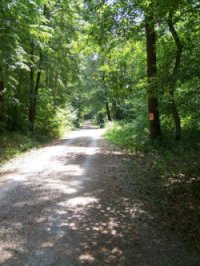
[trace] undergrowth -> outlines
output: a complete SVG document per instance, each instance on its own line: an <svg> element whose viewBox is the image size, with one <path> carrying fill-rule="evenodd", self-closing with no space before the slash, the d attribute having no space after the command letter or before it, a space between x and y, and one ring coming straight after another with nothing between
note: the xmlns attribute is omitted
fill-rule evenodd
<svg viewBox="0 0 200 266"><path fill-rule="evenodd" d="M184 240L188 242L190 246L200 249L200 229L199 225L200 217L200 156L200 136L199 132L192 131L187 133L183 131L183 137L180 142L174 141L172 136L166 132L163 136L163 140L152 142L149 141L147 132L143 129L138 129L136 125L129 123L121 122L110 125L106 134L106 139L112 143L124 149L129 155L131 159L127 165L123 165L122 170L124 183L128 188L129 192L134 194L134 197L141 199L148 209L154 210L158 213L162 223L168 226L173 230L181 234Z"/></svg>
<svg viewBox="0 0 200 266"><path fill-rule="evenodd" d="M58 108L55 110L50 110L43 112L44 111L40 105L39 107L41 115L37 117L35 127L34 133L27 132L27 128L23 131L28 133L24 134L20 131L10 131L9 128L3 130L0 126L0 164L1 164L18 155L35 147L39 147L41 144L45 144L54 139L60 138L65 133L71 131L74 127L77 117L75 112L70 105L67 105L65 109Z"/></svg>
<svg viewBox="0 0 200 266"><path fill-rule="evenodd" d="M46 144L55 139L60 138L63 134L63 132L58 134L55 134L51 135L37 131L33 134L24 134L20 132L5 132L0 134L0 165L13 158L23 153L32 149L32 148L36 148L40 147L45 144ZM68 132L72 130L72 127L65 127L65 132Z"/></svg>
<svg viewBox="0 0 200 266"><path fill-rule="evenodd" d="M40 141L38 140L34 137L28 136L18 132L5 132L7 133L2 133L0 136L1 141L0 142L0 164L5 162L14 157L22 153L31 149L31 148L38 147L41 140Z"/></svg>
<svg viewBox="0 0 200 266"><path fill-rule="evenodd" d="M108 129L105 136L110 142L114 144L131 152L132 152L143 149L146 145L148 138L148 131L143 127L138 125L138 123L124 122L113 122L108 124ZM140 131L139 133L138 135L138 131Z"/></svg>

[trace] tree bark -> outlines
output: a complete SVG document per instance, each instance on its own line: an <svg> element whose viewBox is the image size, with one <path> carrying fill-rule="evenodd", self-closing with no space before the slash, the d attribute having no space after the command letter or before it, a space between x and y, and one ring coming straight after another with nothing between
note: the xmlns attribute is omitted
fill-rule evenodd
<svg viewBox="0 0 200 266"><path fill-rule="evenodd" d="M0 124L2 122L3 118L3 113L2 115L3 109L3 95L2 94L4 90L4 83L1 79L0 81Z"/></svg>
<svg viewBox="0 0 200 266"><path fill-rule="evenodd" d="M112 105L114 115L114 119L119 120L123 119L122 118L122 115L121 110L116 100L114 99L113 98Z"/></svg>
<svg viewBox="0 0 200 266"><path fill-rule="evenodd" d="M40 83L41 75L41 70L38 70L37 75L36 84L34 90L34 96L32 100L32 104L30 108L30 116L29 118L30 126L29 128L32 133L34 131L35 123L36 112L37 102L38 95Z"/></svg>
<svg viewBox="0 0 200 266"><path fill-rule="evenodd" d="M33 106L34 90L34 44L32 41L30 45L31 49L31 58L30 75L30 88L29 105L29 130L32 131L33 131L33 122L32 124L33 118Z"/></svg>
<svg viewBox="0 0 200 266"><path fill-rule="evenodd" d="M32 133L34 131L36 114L37 102L38 95L39 91L41 76L41 67L43 59L42 53L40 50L39 57L40 57L39 62L39 67L37 71L37 73L36 82L34 82L35 69L34 68L34 55L35 51L34 42L31 42L31 63L32 61L30 76L31 86L30 93L30 97L29 116L29 129ZM43 11L43 15L48 19L50 15L47 5L44 5Z"/></svg>
<svg viewBox="0 0 200 266"><path fill-rule="evenodd" d="M113 98L112 103L113 117L116 121L117 119L117 106L116 99L115 101Z"/></svg>
<svg viewBox="0 0 200 266"><path fill-rule="evenodd" d="M156 39L154 27L153 16L146 16L145 31L146 29L146 41L147 61L147 77L149 81L149 83L151 83L151 79L156 76L157 72L156 65ZM152 139L156 139L161 137L160 118L159 119L158 101L157 97L151 88L148 93L148 104L149 118L149 122L150 138Z"/></svg>
<svg viewBox="0 0 200 266"><path fill-rule="evenodd" d="M31 69L30 74L30 93L29 112L29 131L33 132L34 131L35 123L36 111L37 103L37 99L39 90L41 75L41 69L38 69L37 73L36 82L34 80L35 73L34 66L34 45L32 42L31 47L31 58L32 64L30 68ZM41 67L42 59L42 55L40 52L40 66L38 67Z"/></svg>
<svg viewBox="0 0 200 266"><path fill-rule="evenodd" d="M54 108L56 108L57 100L57 93L58 79L58 73L56 72L54 77L52 81L52 89L53 103Z"/></svg>
<svg viewBox="0 0 200 266"><path fill-rule="evenodd" d="M112 121L110 110L108 101L106 101L106 109L108 121Z"/></svg>
<svg viewBox="0 0 200 266"><path fill-rule="evenodd" d="M172 16L173 16L172 12L169 13L168 22L168 26L176 45L177 50L176 51L176 58L174 67L171 79L170 80L169 88L169 92L171 99L171 109L175 125L176 134L175 138L176 140L180 140L181 138L181 123L179 114L177 108L176 103L174 97L174 92L177 78L176 77L178 73L180 66L182 53L183 47L177 32L173 24L173 20Z"/></svg>
<svg viewBox="0 0 200 266"><path fill-rule="evenodd" d="M112 121L112 117L111 116L109 105L107 97L106 89L104 89L105 104L107 117L108 119L108 121ZM102 79L103 85L104 87L105 73L106 72L102 72Z"/></svg>

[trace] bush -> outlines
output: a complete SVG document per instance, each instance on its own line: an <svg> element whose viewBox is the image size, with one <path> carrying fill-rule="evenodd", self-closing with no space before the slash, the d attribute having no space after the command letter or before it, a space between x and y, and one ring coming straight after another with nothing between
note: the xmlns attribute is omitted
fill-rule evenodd
<svg viewBox="0 0 200 266"><path fill-rule="evenodd" d="M71 129L75 123L77 119L76 113L71 106L72 105L66 105L66 107L64 108L55 108L54 110L50 104L48 109L46 106L45 108L41 108L37 117L36 124L36 134L39 135L46 136L47 138L51 138L58 137L62 136L65 131Z"/></svg>
<svg viewBox="0 0 200 266"><path fill-rule="evenodd" d="M110 123L108 127L108 129L105 135L106 139L107 139L112 143L118 146L126 149L131 152L140 150L145 148L148 141L148 131L147 126L141 121L143 120L137 119L139 120L134 120L131 122L127 122L123 121Z"/></svg>

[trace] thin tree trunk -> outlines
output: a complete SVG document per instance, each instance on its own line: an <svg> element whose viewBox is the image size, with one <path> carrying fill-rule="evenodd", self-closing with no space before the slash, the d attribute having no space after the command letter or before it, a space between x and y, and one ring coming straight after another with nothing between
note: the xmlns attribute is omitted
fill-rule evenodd
<svg viewBox="0 0 200 266"><path fill-rule="evenodd" d="M113 115L114 119L118 120L117 119L117 104L115 99L112 100L112 105Z"/></svg>
<svg viewBox="0 0 200 266"><path fill-rule="evenodd" d="M30 75L31 83L31 93L30 97L29 116L29 129L32 133L34 131L36 114L37 102L38 95L40 84L41 77L41 73L42 57L42 53L40 50L39 68L37 72L37 75L35 85L34 82L34 42L32 42L31 45L31 59L32 63ZM49 16L48 9L46 5L44 5L43 12L44 15L48 20ZM44 24L45 26L45 23Z"/></svg>
<svg viewBox="0 0 200 266"><path fill-rule="evenodd" d="M56 72L53 80L52 81L52 91L53 101L54 109L56 107L57 99L56 100L57 95L57 91L58 81L58 73Z"/></svg>
<svg viewBox="0 0 200 266"><path fill-rule="evenodd" d="M114 119L118 120L122 119L122 116L120 108L116 100L115 99L112 101L112 105L114 114Z"/></svg>
<svg viewBox="0 0 200 266"><path fill-rule="evenodd" d="M41 76L41 70L38 70L37 76L36 83L34 90L34 96L32 104L32 110L30 120L30 128L33 133L35 124L36 111L37 101L39 89Z"/></svg>
<svg viewBox="0 0 200 266"><path fill-rule="evenodd" d="M178 73L180 66L182 53L183 47L177 32L176 31L174 25L173 26L172 12L169 13L168 22L168 26L174 40L177 48L176 53L176 58L174 67L171 80L170 79L169 92L171 99L171 108L174 121L175 125L176 134L175 138L176 140L180 140L181 138L181 126L180 117L177 108L176 103L174 97L174 93L176 82L176 77Z"/></svg>
<svg viewBox="0 0 200 266"><path fill-rule="evenodd" d="M149 80L149 82L151 82L151 78L155 77L157 72L156 65L156 39L154 27L153 16L147 16L146 19L145 30L146 28L146 40L147 60L147 76ZM160 138L161 136L161 132L159 115L158 106L158 101L157 97L154 92L150 91L148 93L148 102L149 120L150 138L153 139Z"/></svg>
<svg viewBox="0 0 200 266"><path fill-rule="evenodd" d="M1 79L0 81L0 124L2 122L3 118L3 113L2 115L3 109L3 95L2 94L4 90L4 83Z"/></svg>
<svg viewBox="0 0 200 266"><path fill-rule="evenodd" d="M108 101L107 96L106 89L104 89L105 102L106 112L108 120L108 121L112 121L112 119L111 115ZM105 73L106 72L102 72L102 79L103 85L104 87Z"/></svg>
<svg viewBox="0 0 200 266"><path fill-rule="evenodd" d="M36 113L37 101L39 89L41 76L41 69L38 70L37 75L36 82L34 82L34 45L32 45L32 63L30 75L30 81L31 85L30 92L30 97L29 114L29 129L32 133L34 130ZM40 65L41 67L42 59L42 55L40 52Z"/></svg>
<svg viewBox="0 0 200 266"><path fill-rule="evenodd" d="M34 47L34 43L32 41L31 43L31 58L30 75L30 89L29 106L29 130L32 131L33 131L33 127L32 123L33 119L33 107L34 91L34 49L35 51Z"/></svg>
<svg viewBox="0 0 200 266"><path fill-rule="evenodd" d="M171 102L171 108L174 121L175 125L176 133L175 139L178 140L182 139L181 138L181 123L179 114L177 108L176 103L174 99L174 96L172 91L170 91L170 96L172 97Z"/></svg>
<svg viewBox="0 0 200 266"><path fill-rule="evenodd" d="M14 108L13 121L12 119L11 131L15 131L17 130L19 115L20 117L20 106L21 105L15 104L13 108ZM21 70L19 73L19 82L17 86L16 85L15 97L21 104L21 97L20 90L22 82L23 74L23 73Z"/></svg>
<svg viewBox="0 0 200 266"><path fill-rule="evenodd" d="M112 121L110 110L108 101L106 101L106 109L108 121Z"/></svg>

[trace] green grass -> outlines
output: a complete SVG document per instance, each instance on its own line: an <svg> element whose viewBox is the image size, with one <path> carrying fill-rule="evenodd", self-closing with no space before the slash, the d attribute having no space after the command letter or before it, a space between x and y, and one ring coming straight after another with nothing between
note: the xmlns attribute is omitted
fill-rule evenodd
<svg viewBox="0 0 200 266"><path fill-rule="evenodd" d="M39 147L40 143L44 141L44 139L41 139L39 140L34 137L25 135L21 133L15 132L9 133L11 132L7 132L0 135L1 142L0 140L0 164L1 164L21 154L22 153L27 151L35 147Z"/></svg>
<svg viewBox="0 0 200 266"><path fill-rule="evenodd" d="M60 138L65 133L69 132L73 129L71 123L70 125L63 127L62 131L58 131L51 133L53 134L47 134L50 132L41 131L43 130L36 130L34 134L28 133L30 134L24 134L20 132L5 132L0 134L0 165L13 158L23 153L32 149L32 148L36 148L46 144L52 141L52 140Z"/></svg>
<svg viewBox="0 0 200 266"><path fill-rule="evenodd" d="M128 183L129 192L135 194L133 195L143 201L148 208L156 211L160 216L162 223L166 224L173 230L180 233L187 242L193 247L200 249L200 229L199 225L200 217L200 152L200 134L194 131L184 131L182 141L178 142L173 140L173 137L166 131L163 137L163 140L151 142L148 138L145 129L138 129L136 125L129 123L120 122L109 125L105 138L113 144L122 148L128 153L131 158L130 162L122 167L122 171L125 177L124 184Z"/></svg>

